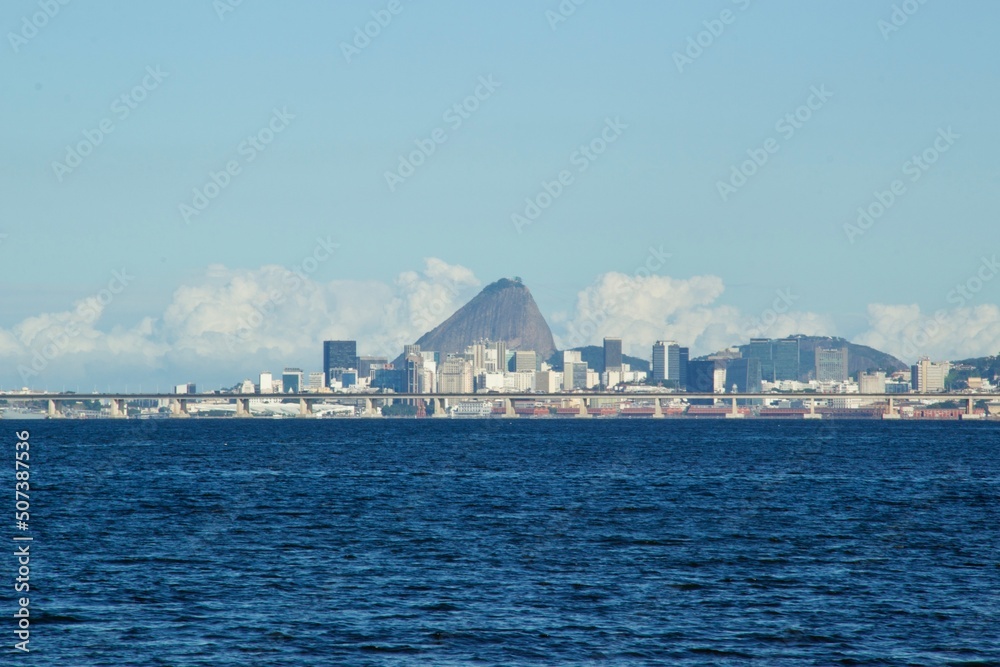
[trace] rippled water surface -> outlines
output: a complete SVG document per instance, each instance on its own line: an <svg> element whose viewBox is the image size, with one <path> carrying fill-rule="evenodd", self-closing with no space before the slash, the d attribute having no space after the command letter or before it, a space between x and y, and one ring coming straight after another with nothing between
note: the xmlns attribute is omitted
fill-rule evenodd
<svg viewBox="0 0 1000 667"><path fill-rule="evenodd" d="M15 428L31 429L33 652L23 664L86 665L960 665L1000 665L1000 432L996 424L964 423L477 420L172 420L157 422L2 422L12 446Z"/></svg>

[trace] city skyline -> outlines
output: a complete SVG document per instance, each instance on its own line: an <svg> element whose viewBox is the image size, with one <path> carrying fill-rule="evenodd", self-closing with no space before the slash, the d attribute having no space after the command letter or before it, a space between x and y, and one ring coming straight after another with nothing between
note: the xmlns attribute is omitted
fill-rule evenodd
<svg viewBox="0 0 1000 667"><path fill-rule="evenodd" d="M944 4L850 1L804 9L794 2L721 1L715 5L517 3L493 6L376 1L355 5L192 2L160 7L96 7L18 0L4 16L12 136L0 161L7 189L0 226L0 387L24 384L16 369L55 344L58 350L33 379L48 386L163 382L200 372L213 385L241 355L257 367L307 363L314 340L371 339L371 353L387 354L429 330L497 276L517 274L531 287L562 349L628 333L641 349L660 339L685 341L697 356L758 336L838 335L907 360L978 357L1000 351L996 249L968 240L991 239L999 90L989 28L1000 15L997 5L975 0ZM592 326L604 314L618 329Z"/></svg>

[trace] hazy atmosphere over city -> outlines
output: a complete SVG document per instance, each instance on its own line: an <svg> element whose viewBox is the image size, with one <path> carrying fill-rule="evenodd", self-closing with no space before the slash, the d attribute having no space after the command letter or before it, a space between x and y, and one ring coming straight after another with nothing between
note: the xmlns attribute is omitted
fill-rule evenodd
<svg viewBox="0 0 1000 667"><path fill-rule="evenodd" d="M3 10L4 149L0 155L0 387L120 390L195 381L207 389L234 384L264 368L319 367L322 340L357 339L359 353L394 356L498 278L520 276L551 326L558 348L622 336L625 352L648 359L653 341L672 338L702 355L761 336L828 335L875 347L912 364L920 355L946 361L1000 352L997 213L1000 86L995 40L1000 5L982 0L775 2L720 0L698 3L566 1L473 3L190 0L156 3L10 0Z"/></svg>

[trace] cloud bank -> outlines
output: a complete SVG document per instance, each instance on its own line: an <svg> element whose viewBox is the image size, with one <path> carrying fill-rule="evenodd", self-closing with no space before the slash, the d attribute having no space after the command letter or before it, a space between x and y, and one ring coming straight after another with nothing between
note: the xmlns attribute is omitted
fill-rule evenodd
<svg viewBox="0 0 1000 667"><path fill-rule="evenodd" d="M0 332L0 386L7 388L124 390L126 381L133 390L144 381L146 390L189 381L199 382L202 390L227 387L266 368L277 373L287 365L319 370L322 339L358 339L360 353L394 356L473 297L482 284L470 268L427 257L421 269L402 272L391 282L342 279L326 282L313 279L305 272L271 264L255 269L233 269L220 265L209 266L199 278L178 288L162 314L148 316L131 326L102 327L102 316L116 295L112 288L75 303L65 311L36 315ZM759 312L746 312L721 302L725 289L722 279L711 274L683 279L659 275L632 276L609 271L578 292L573 308L549 318L559 348L601 343L603 336L622 336L628 352L648 359L651 344L659 339L677 340L699 355L745 341L752 337L779 337L792 334L837 335L830 317L795 309L795 295L778 291L772 305ZM995 305L968 306L926 315L915 305L872 304L868 310L869 327L852 340L889 352L908 362L926 354L935 359L956 359L1000 352L1000 309Z"/></svg>

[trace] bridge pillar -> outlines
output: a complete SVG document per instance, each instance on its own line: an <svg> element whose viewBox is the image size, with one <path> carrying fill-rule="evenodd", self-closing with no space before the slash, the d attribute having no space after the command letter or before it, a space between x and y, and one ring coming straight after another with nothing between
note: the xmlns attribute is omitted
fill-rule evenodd
<svg viewBox="0 0 1000 667"><path fill-rule="evenodd" d="M315 415L313 411L313 401L308 399L300 398L299 405L299 417L309 418L310 417L314 417Z"/></svg>
<svg viewBox="0 0 1000 667"><path fill-rule="evenodd" d="M434 404L434 410L432 418L447 418L448 416L446 408L446 399L442 398L433 398Z"/></svg>
<svg viewBox="0 0 1000 667"><path fill-rule="evenodd" d="M804 414L802 418L809 419L821 419L823 414L815 413L815 407L816 399L812 396L809 400L809 413Z"/></svg>
<svg viewBox="0 0 1000 667"><path fill-rule="evenodd" d="M744 418L744 414L743 414L738 411L737 400L734 396L731 400L731 411L725 414L725 418L734 418L732 419Z"/></svg>
<svg viewBox="0 0 1000 667"><path fill-rule="evenodd" d="M250 399L238 398L236 399L236 417L243 418L248 418L252 417L252 413L250 411Z"/></svg>
<svg viewBox="0 0 1000 667"><path fill-rule="evenodd" d="M974 404L974 398L966 398L966 409L964 413L960 415L960 419L964 420L975 419L982 419L984 415L975 413Z"/></svg>
<svg viewBox="0 0 1000 667"><path fill-rule="evenodd" d="M365 408L364 409L363 416L369 418L374 418L382 416L377 410L374 406L374 399L369 398L365 398L364 401Z"/></svg>
<svg viewBox="0 0 1000 667"><path fill-rule="evenodd" d="M127 409L125 405L125 399L111 399L110 404L110 414L111 418L127 418Z"/></svg>
<svg viewBox="0 0 1000 667"><path fill-rule="evenodd" d="M893 398L890 395L888 398L888 407L886 412L882 416L883 419L893 420L901 418L900 415L894 408Z"/></svg>
<svg viewBox="0 0 1000 667"><path fill-rule="evenodd" d="M588 399L584 398L580 399L580 406L578 414L577 413L576 418L590 418L591 416L588 410Z"/></svg>
<svg viewBox="0 0 1000 667"><path fill-rule="evenodd" d="M508 398L503 398L504 408L504 418L516 418L517 416L516 412L513 405L513 401Z"/></svg>
<svg viewBox="0 0 1000 667"><path fill-rule="evenodd" d="M176 418L185 418L190 417L187 405L188 401L183 399L170 399L171 417Z"/></svg>
<svg viewBox="0 0 1000 667"><path fill-rule="evenodd" d="M658 397L654 397L654 411L653 418L663 419L664 416L662 410L661 399Z"/></svg>
<svg viewBox="0 0 1000 667"><path fill-rule="evenodd" d="M62 402L49 399L47 403L47 417L51 419L61 418L65 415L62 414Z"/></svg>

